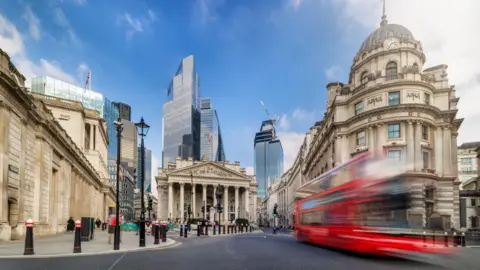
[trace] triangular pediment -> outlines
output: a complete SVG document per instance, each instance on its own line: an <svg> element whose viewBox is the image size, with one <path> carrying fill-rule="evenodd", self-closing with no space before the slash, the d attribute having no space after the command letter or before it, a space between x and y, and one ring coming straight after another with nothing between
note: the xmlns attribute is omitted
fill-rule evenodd
<svg viewBox="0 0 480 270"><path fill-rule="evenodd" d="M224 178L222 179L237 179L250 180L246 175L224 167L213 162L206 162L208 163L198 164L169 172L167 175L172 176L190 176L192 173L194 177Z"/></svg>

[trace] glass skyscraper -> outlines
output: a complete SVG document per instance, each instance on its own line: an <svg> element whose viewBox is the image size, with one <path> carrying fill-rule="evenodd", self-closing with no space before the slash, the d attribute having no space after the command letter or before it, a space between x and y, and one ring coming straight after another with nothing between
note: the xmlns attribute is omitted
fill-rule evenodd
<svg viewBox="0 0 480 270"><path fill-rule="evenodd" d="M183 59L168 88L167 92L168 100L163 106L162 132L163 136L162 145L162 166L166 167L169 162L174 162L178 156L184 159L191 157L197 160L200 159L200 88L199 78L195 69L194 56L189 56Z"/></svg>
<svg viewBox="0 0 480 270"><path fill-rule="evenodd" d="M108 153L108 160L116 159L117 153L117 140L114 122L119 118L118 109L112 103L110 100L99 93L58 80L46 76L33 78L31 81L31 86L30 91L41 94L81 102L86 109L97 110L99 114L107 123L107 130L109 138Z"/></svg>
<svg viewBox="0 0 480 270"><path fill-rule="evenodd" d="M151 186L152 174L151 172L152 168L152 153L150 149L145 148L145 182L144 187L146 192L151 192ZM137 173L138 176L137 181L137 188L140 189L141 187L142 176L141 165L141 148L139 145L138 150L138 168Z"/></svg>
<svg viewBox="0 0 480 270"><path fill-rule="evenodd" d="M276 138L275 129L272 120L262 121L260 132L256 133L254 141L254 169L258 185L258 197L263 198L265 197L269 185L271 185L276 178L280 178L283 173L284 168L283 159L283 150L281 142Z"/></svg>
<svg viewBox="0 0 480 270"><path fill-rule="evenodd" d="M201 98L201 114L200 143L201 157L206 156L209 161L225 161L225 155L222 138L218 116L216 110L212 108L210 98Z"/></svg>

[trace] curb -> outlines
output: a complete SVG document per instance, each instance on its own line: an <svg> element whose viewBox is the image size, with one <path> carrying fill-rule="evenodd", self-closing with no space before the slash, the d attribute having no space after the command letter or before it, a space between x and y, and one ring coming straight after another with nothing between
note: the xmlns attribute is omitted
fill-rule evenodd
<svg viewBox="0 0 480 270"><path fill-rule="evenodd" d="M95 256L124 253L137 252L149 251L160 250L178 247L182 244L182 242L178 242L174 240L170 239L172 243L161 246L156 247L156 246L141 248L142 249L124 250L112 250L96 252L77 253L59 254L32 255L28 256L29 255L20 255L0 256L0 260L5 259L37 259L60 258L76 257L83 256Z"/></svg>

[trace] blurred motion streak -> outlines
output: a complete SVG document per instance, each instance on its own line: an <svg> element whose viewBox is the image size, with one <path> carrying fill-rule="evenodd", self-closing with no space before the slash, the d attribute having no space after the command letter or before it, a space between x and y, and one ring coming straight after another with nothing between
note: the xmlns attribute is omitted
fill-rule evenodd
<svg viewBox="0 0 480 270"><path fill-rule="evenodd" d="M417 231L410 228L407 217L410 206L411 196L409 186L404 176L406 169L405 164L397 160L369 153L363 153L321 175L300 187L296 193L297 198L303 198L296 202L295 230L297 240L363 253L386 256L404 256L410 254L416 255L443 254L451 253L450 249L444 248L439 237L436 245L423 238L423 231Z"/></svg>

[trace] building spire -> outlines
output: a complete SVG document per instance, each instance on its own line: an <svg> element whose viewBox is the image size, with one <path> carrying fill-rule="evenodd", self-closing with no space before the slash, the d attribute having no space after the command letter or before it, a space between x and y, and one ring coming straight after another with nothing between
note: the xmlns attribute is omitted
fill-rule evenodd
<svg viewBox="0 0 480 270"><path fill-rule="evenodd" d="M384 26L388 24L386 23L388 23L386 14L385 7L386 3L385 5L386 0L382 0L383 4L383 10L381 20L381 24L379 25Z"/></svg>

